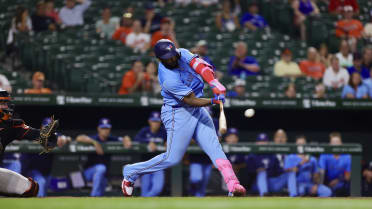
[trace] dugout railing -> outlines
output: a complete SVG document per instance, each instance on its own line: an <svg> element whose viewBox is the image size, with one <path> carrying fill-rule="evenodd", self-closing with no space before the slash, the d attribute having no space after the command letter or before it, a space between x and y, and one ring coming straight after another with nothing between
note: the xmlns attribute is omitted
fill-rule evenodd
<svg viewBox="0 0 372 209"><path fill-rule="evenodd" d="M351 196L356 197L361 196L361 174L362 146L359 144L345 144L338 146L333 146L326 144L311 144L300 146L293 144L277 145L273 144L265 145L258 145L250 143L240 143L232 145L224 144L222 146L224 151L228 154L287 154L296 153L316 155L325 153L332 154L350 154L352 159L351 168ZM112 166L113 172L120 174L122 165L139 161L142 154L149 153L147 146L134 143L130 149L124 148L120 142L109 142L103 145L103 149L106 154L111 154L117 157L111 158L112 162L117 166ZM54 161L58 160L59 161L70 162L71 165L77 165L75 164L81 160L77 156L91 153L95 153L95 147L91 145L80 144L73 142L61 148L56 148L53 152L57 157ZM171 196L182 196L183 188L182 179L183 181L182 162L172 168L171 175ZM5 152L30 153L39 153L42 151L42 147L36 143L26 142L22 142L18 143L13 143L7 146ZM197 154L202 152L200 148L195 145L190 145L186 151L190 154ZM68 163L60 168L61 172L69 172ZM162 152L167 149L163 146L157 146L157 152Z"/></svg>

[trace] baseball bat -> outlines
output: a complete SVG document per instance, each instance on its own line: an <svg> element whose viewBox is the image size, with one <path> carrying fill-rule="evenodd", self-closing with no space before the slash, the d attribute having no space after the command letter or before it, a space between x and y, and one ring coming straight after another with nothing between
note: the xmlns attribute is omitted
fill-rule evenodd
<svg viewBox="0 0 372 209"><path fill-rule="evenodd" d="M227 124L225 115L224 110L223 104L224 103L220 102L220 109L219 124L219 130L220 134L225 134L227 130Z"/></svg>

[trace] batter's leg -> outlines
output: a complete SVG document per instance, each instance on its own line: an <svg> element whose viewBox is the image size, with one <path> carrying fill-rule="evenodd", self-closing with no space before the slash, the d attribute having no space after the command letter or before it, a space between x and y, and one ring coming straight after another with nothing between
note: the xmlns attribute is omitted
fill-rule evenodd
<svg viewBox="0 0 372 209"><path fill-rule="evenodd" d="M198 122L197 118L193 117L193 113L195 110L195 108L171 108L170 110L162 111L162 120L167 132L167 151L147 161L133 164L126 165L123 169L123 173L124 179L132 183L140 176L147 173L151 173L168 168L179 163L183 157L184 154L190 142L194 132L196 125Z"/></svg>
<svg viewBox="0 0 372 209"><path fill-rule="evenodd" d="M218 169L222 175L227 186L229 191L229 195L234 195L236 196L245 195L245 189L240 184L234 172L231 164L223 151L218 139L212 119L209 114L205 108L201 108L198 116L199 120L195 130L195 138L202 149L208 155L212 162Z"/></svg>
<svg viewBox="0 0 372 209"><path fill-rule="evenodd" d="M38 191L39 188L37 183L30 178L27 178L17 173L7 169L1 168L0 169L0 195L13 196L30 197L34 197L37 195Z"/></svg>

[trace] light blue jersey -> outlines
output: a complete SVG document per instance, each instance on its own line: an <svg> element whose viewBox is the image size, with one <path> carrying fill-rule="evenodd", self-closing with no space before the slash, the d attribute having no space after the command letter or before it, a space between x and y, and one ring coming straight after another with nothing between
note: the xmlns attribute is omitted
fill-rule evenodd
<svg viewBox="0 0 372 209"><path fill-rule="evenodd" d="M346 172L351 172L351 156L346 154L339 155L339 157L335 159L335 156L331 154L321 154L319 160L319 166L320 168L325 170L326 172L326 177L328 181L331 181L335 179L342 178L343 178Z"/></svg>
<svg viewBox="0 0 372 209"><path fill-rule="evenodd" d="M204 81L200 75L196 73L194 69L189 65L193 58L197 57L197 55L192 54L189 50L182 48L179 49L181 56L178 62L179 63L179 67L175 69L169 69L164 66L161 62L159 62L158 73L158 78L162 89L161 94L163 97L164 104L171 106L183 105L182 101L184 97L188 95L192 92L194 92L195 96L199 97L203 96Z"/></svg>
<svg viewBox="0 0 372 209"><path fill-rule="evenodd" d="M304 182L308 183L312 182L312 175L319 172L318 165L316 158L312 156L310 156L309 161L301 165L299 164L302 162L302 158L296 154L292 154L287 156L285 160L284 169L289 169L294 167L298 167L297 178L297 182Z"/></svg>

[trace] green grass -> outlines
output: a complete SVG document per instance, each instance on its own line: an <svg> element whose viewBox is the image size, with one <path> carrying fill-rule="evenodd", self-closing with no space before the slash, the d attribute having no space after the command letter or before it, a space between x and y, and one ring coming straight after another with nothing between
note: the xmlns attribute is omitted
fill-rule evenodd
<svg viewBox="0 0 372 209"><path fill-rule="evenodd" d="M241 198L216 197L198 198L187 197L181 198L164 197L156 198L102 198L72 197L53 197L49 198L33 198L29 199L11 198L0 198L0 208L3 209L85 209L96 209L100 208L115 209L169 209L173 208L182 209L200 208L203 209L227 209L231 208L236 209L250 208L255 209L365 209L372 208L372 198L330 198L326 199L316 198L293 198L275 197L255 198L251 197Z"/></svg>

